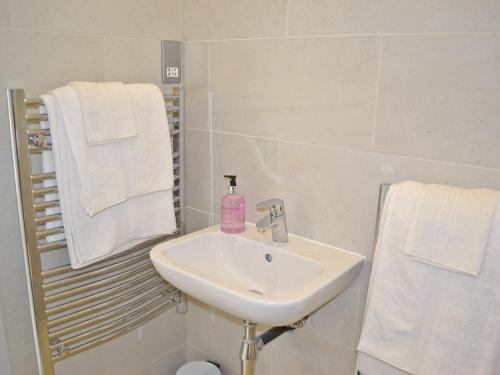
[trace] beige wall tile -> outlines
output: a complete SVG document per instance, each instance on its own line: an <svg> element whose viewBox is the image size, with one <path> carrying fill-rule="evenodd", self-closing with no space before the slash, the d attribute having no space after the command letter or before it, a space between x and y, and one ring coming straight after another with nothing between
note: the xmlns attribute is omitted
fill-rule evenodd
<svg viewBox="0 0 500 375"><path fill-rule="evenodd" d="M290 232L338 246L367 255L371 253L376 213L379 180L377 159L367 153L295 144L281 143L280 148L280 160L279 195L286 201L288 228Z"/></svg>
<svg viewBox="0 0 500 375"><path fill-rule="evenodd" d="M406 155L500 168L500 128L498 124L500 109L498 102L500 95L500 35L481 35L401 36L384 38L384 49L381 78L381 86L376 133L375 149L386 153Z"/></svg>
<svg viewBox="0 0 500 375"><path fill-rule="evenodd" d="M20 87L25 89L28 96L36 96L67 83L72 80L104 80L104 42L101 38L46 33L0 30L0 49L2 53L0 68L0 88L3 93L9 87ZM0 111L1 119L4 124L9 123L6 108L5 95L0 95ZM8 126L2 126L0 132L0 145L10 144Z"/></svg>
<svg viewBox="0 0 500 375"><path fill-rule="evenodd" d="M343 345L354 348L354 343L356 331L359 288L359 283L358 281L340 295L310 316L307 322L307 327L313 331Z"/></svg>
<svg viewBox="0 0 500 375"><path fill-rule="evenodd" d="M214 185L214 211L219 215L222 196L227 193L228 182L222 175L229 174L237 175L238 192L246 199L246 221L255 222L263 213L256 211L256 203L271 198L276 197L277 185L278 151L278 142L248 137L215 133L213 141L214 163L213 171Z"/></svg>
<svg viewBox="0 0 500 375"><path fill-rule="evenodd" d="M499 31L500 3L494 0L444 0L436 1L432 0L414 1L386 0L290 0L288 20L289 34L296 35L353 34L359 33L400 32L464 32L487 31Z"/></svg>
<svg viewBox="0 0 500 375"><path fill-rule="evenodd" d="M0 217L0 237L2 241L0 245L0 252L5 255L18 252L21 246L20 225L18 215L18 210L15 184L14 179L14 171L10 146L0 146L0 196L2 201L1 206L2 214Z"/></svg>
<svg viewBox="0 0 500 375"><path fill-rule="evenodd" d="M383 0L377 0L378 4L377 17L380 25L380 29L386 32L451 32L500 31L500 25L498 21L500 15L500 3L495 0L442 0L438 1L430 0L417 1Z"/></svg>
<svg viewBox="0 0 500 375"><path fill-rule="evenodd" d="M186 210L186 223L187 227L186 229L187 233L191 233L200 230L209 226L210 224L210 214L198 210L192 209L188 207Z"/></svg>
<svg viewBox="0 0 500 375"><path fill-rule="evenodd" d="M31 344L14 353L11 354L9 358L11 369L11 375L34 375L38 374L38 369L36 359L36 354L35 350L34 343Z"/></svg>
<svg viewBox="0 0 500 375"><path fill-rule="evenodd" d="M10 375L11 373L9 355L6 338L5 336L4 321L2 314L1 302L0 305L0 374Z"/></svg>
<svg viewBox="0 0 500 375"><path fill-rule="evenodd" d="M185 156L186 164L185 168L186 204L189 207L209 212L211 211L210 158L210 133L203 131L186 129L186 154Z"/></svg>
<svg viewBox="0 0 500 375"><path fill-rule="evenodd" d="M65 0L46 0L42 1L32 0L10 0L11 18L11 23L13 27L18 28L44 30L52 30L78 32L87 33L97 28L98 24L98 17L96 13L96 5L99 1L93 0L83 2L75 0L63 1Z"/></svg>
<svg viewBox="0 0 500 375"><path fill-rule="evenodd" d="M238 1L228 0L183 0L183 40L208 40L226 38L242 38L272 36L285 35L286 29L286 0L242 0Z"/></svg>
<svg viewBox="0 0 500 375"><path fill-rule="evenodd" d="M373 33L377 31L377 6L380 0L289 0L289 4L288 27L290 35L314 35L337 34Z"/></svg>
<svg viewBox="0 0 500 375"><path fill-rule="evenodd" d="M208 43L198 43L183 43L182 47L183 51L183 83L185 87L185 122L187 128L209 129L209 100L208 96L209 74L209 48Z"/></svg>
<svg viewBox="0 0 500 375"><path fill-rule="evenodd" d="M188 301L188 311L185 316L186 318L185 322L186 326L186 343L190 344L205 354L211 355L216 359L215 350L215 342L212 333L215 329L215 321L214 308L194 299L190 298Z"/></svg>
<svg viewBox="0 0 500 375"><path fill-rule="evenodd" d="M273 342L272 347L272 370L273 375L302 375L306 374L323 375L352 375L354 371L355 354L354 350L329 340L306 328L302 328L292 332L284 334Z"/></svg>
<svg viewBox="0 0 500 375"><path fill-rule="evenodd" d="M179 348L175 349L156 362L147 366L143 369L133 375L175 375L177 371L186 361L186 357L185 348L182 343Z"/></svg>
<svg viewBox="0 0 500 375"><path fill-rule="evenodd" d="M384 182L395 182L411 179L428 183L433 182L468 187L500 188L500 171L491 169L468 167L452 164L414 159L366 152L288 143L280 143L279 176L279 196L284 199L287 209L288 230L291 232L364 254L371 258L372 253L379 185Z"/></svg>
<svg viewBox="0 0 500 375"><path fill-rule="evenodd" d="M80 1L76 0L48 0L44 1L28 0L10 0L12 26L18 28L85 33L107 35L129 36L139 38L164 39L172 39L181 40L180 0L152 0L145 3L139 1L101 0Z"/></svg>
<svg viewBox="0 0 500 375"><path fill-rule="evenodd" d="M152 83L161 88L163 85L161 79L161 48L160 41L123 38L105 38L105 62L106 70L105 75L107 81L121 81L127 83Z"/></svg>
<svg viewBox="0 0 500 375"><path fill-rule="evenodd" d="M1 8L0 17L0 27L9 27L10 25L10 9L9 0L0 0L0 10Z"/></svg>
<svg viewBox="0 0 500 375"><path fill-rule="evenodd" d="M214 94L214 129L224 131L312 143L367 149L371 147L378 59L378 37L279 39L213 43L211 49L211 89Z"/></svg>

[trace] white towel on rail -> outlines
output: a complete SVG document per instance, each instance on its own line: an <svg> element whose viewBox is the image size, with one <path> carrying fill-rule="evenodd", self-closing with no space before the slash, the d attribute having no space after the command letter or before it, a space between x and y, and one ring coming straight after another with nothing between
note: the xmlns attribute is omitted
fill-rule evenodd
<svg viewBox="0 0 500 375"><path fill-rule="evenodd" d="M500 373L499 361L500 347L500 294L497 289L500 284L500 210L497 206L481 272L477 277L461 273L447 271L416 260L403 252L404 245L418 194L418 184L410 181L391 186L384 208L375 254L370 284L367 309L358 350L401 370L416 375L440 375L444 374L463 375L495 375Z"/></svg>
<svg viewBox="0 0 500 375"><path fill-rule="evenodd" d="M80 268L117 253L157 235L173 233L176 229L176 224L173 201L173 194L171 189L151 193L129 199L101 211L93 216L88 215L80 203L81 189L80 179L73 151L71 147L66 127L55 98L54 94L42 95L49 116L52 142L52 148L58 187L58 192L70 260L73 268ZM168 169L163 172L168 174Z"/></svg>
<svg viewBox="0 0 500 375"><path fill-rule="evenodd" d="M138 135L134 140L123 145L122 150L122 157L126 161L129 196L135 197L155 191L172 189L174 183L173 176L173 170L172 151L170 134L164 99L162 93L155 85L149 84L127 84L131 99L133 111L136 119Z"/></svg>
<svg viewBox="0 0 500 375"><path fill-rule="evenodd" d="M62 118L61 123L65 128L74 158L81 186L80 202L88 214L92 215L134 197L159 191L173 189L173 179L172 152L167 118L162 94L156 86L149 84L127 85L127 91L130 92L131 116L136 117L137 137L116 142L89 146L86 141L84 123L81 111L82 106L76 91L72 86L66 86L52 91Z"/></svg>
<svg viewBox="0 0 500 375"><path fill-rule="evenodd" d="M476 276L480 273L484 254L491 230L491 226L500 194L498 191L486 189L463 189L455 187L435 184L421 184L414 187L419 190L415 212L409 226L409 231L405 245L404 251L417 259L443 268Z"/></svg>
<svg viewBox="0 0 500 375"><path fill-rule="evenodd" d="M120 82L71 82L69 85L75 89L81 103L81 109L83 118L83 122L87 143L91 145L113 142L137 136L138 132L136 126L135 118L133 114L132 105L129 93L126 86Z"/></svg>

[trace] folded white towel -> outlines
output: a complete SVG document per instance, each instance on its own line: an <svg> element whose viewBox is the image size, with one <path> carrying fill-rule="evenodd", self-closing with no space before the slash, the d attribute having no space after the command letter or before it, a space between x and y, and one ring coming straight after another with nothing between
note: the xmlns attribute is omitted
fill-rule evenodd
<svg viewBox="0 0 500 375"><path fill-rule="evenodd" d="M500 195L497 191L485 189L462 189L455 187L434 184L430 185L421 184L414 187L419 190L416 208L411 221L407 238L404 249L405 253L413 256L417 259L439 267L458 272L463 272L475 276L479 274L491 229L492 222Z"/></svg>
<svg viewBox="0 0 500 375"><path fill-rule="evenodd" d="M127 86L130 94L133 110L136 120L138 135L133 141L124 143L121 147L122 151L121 155L127 167L128 195L134 197L156 191L172 189L174 183L171 141L163 94L154 84L131 84Z"/></svg>
<svg viewBox="0 0 500 375"><path fill-rule="evenodd" d="M500 345L500 294L497 289L500 284L500 209L497 208L481 272L476 278L462 273L444 271L428 264L417 261L403 252L408 226L414 212L416 199L419 195L419 183L405 182L391 187L385 203L374 260L370 283L367 309L358 350L408 373L418 375L441 375L445 374L462 375L494 375L500 373L499 361Z"/></svg>
<svg viewBox="0 0 500 375"><path fill-rule="evenodd" d="M133 114L132 105L128 91L125 85L120 82L71 82L69 85L74 88L77 93L80 100L86 139L89 145L119 141L128 138L137 136L137 132L135 120Z"/></svg>
<svg viewBox="0 0 500 375"><path fill-rule="evenodd" d="M136 124L138 133L135 138L123 141L89 146L86 141L79 97L72 86L66 86L52 91L62 115L62 126L65 126L72 152L74 156L82 193L79 199L88 214L92 215L134 197L159 191L172 189L173 183L172 151L167 118L162 94L156 86L149 84L127 85L131 103L132 116L137 118Z"/></svg>
<svg viewBox="0 0 500 375"><path fill-rule="evenodd" d="M69 256L73 268L80 268L129 248L134 245L157 235L173 233L176 229L172 190L165 190L144 195L126 200L92 216L88 215L80 203L79 198L82 194L79 172L67 130L72 126L66 127L54 94L41 96L47 108L50 123L54 161L61 209L66 237ZM50 158L45 159L50 169ZM66 95L72 89L65 88Z"/></svg>
<svg viewBox="0 0 500 375"><path fill-rule="evenodd" d="M89 215L93 215L107 208L125 201L129 196L127 168L123 155L122 144L127 142L117 142L93 146L89 146L86 141L80 102L76 91L70 86L66 86L53 90L50 94L54 97L60 117L58 128L64 129L68 139L68 145L75 162L77 180L80 184L81 195L72 199L77 199ZM52 129L53 118L49 117Z"/></svg>

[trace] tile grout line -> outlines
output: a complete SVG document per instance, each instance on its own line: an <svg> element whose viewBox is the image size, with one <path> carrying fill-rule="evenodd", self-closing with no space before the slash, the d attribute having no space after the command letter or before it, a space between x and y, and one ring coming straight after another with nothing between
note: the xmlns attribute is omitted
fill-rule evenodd
<svg viewBox="0 0 500 375"><path fill-rule="evenodd" d="M285 19L285 36L288 37L289 35L289 16L290 0L286 0L285 13L286 18Z"/></svg>
<svg viewBox="0 0 500 375"><path fill-rule="evenodd" d="M379 41L378 55L377 70L376 86L375 90L374 113L372 127L371 151L375 151L376 130L378 111L379 99L380 91L381 71L383 48L384 35L382 34Z"/></svg>
<svg viewBox="0 0 500 375"><path fill-rule="evenodd" d="M298 39L331 38L367 37L378 37L382 35L391 37L392 36L446 36L469 35L483 35L500 34L500 30L495 31L460 31L438 32L391 32L356 33L334 34L321 34L301 35L269 36L260 37L256 36L252 37L232 38L209 39L191 40L183 40L184 43L217 42L249 41L262 40L285 39Z"/></svg>
<svg viewBox="0 0 500 375"><path fill-rule="evenodd" d="M281 150L281 141L277 141L278 145L277 165L276 178L276 196L278 199L279 195L280 175L280 168Z"/></svg>
<svg viewBox="0 0 500 375"><path fill-rule="evenodd" d="M185 206L187 207L185 208L196 212L205 214L209 216L211 215L211 213L207 211L193 207L189 206Z"/></svg>
<svg viewBox="0 0 500 375"><path fill-rule="evenodd" d="M355 352L356 352L356 348L351 347L347 345L346 344L336 340L335 338L331 338L324 335L316 331L304 326L305 327L300 328L300 329L317 336L329 342L342 347L345 349L351 350Z"/></svg>
<svg viewBox="0 0 500 375"><path fill-rule="evenodd" d="M144 366L134 373L134 375L139 375L143 374L143 371L160 362L166 359L166 357L181 349L185 346L185 343L183 343L168 352L163 356L157 360L154 361Z"/></svg>
<svg viewBox="0 0 500 375"><path fill-rule="evenodd" d="M212 86L211 68L212 62L212 47L210 43L207 43L207 47L208 49L207 54L208 54L207 58L208 62L207 65L208 102L208 115L209 137L209 169L210 205L211 213L214 214L214 148L213 143L214 139L213 126L213 102L214 96L211 88ZM209 224L214 226L214 219L213 215L209 215Z"/></svg>
<svg viewBox="0 0 500 375"><path fill-rule="evenodd" d="M0 27L0 31L26 32L33 33L40 33L61 35L68 36L80 37L97 38L104 38L127 39L141 41L151 41L158 42L166 38L161 37L155 38L137 37L124 35L114 34L107 34L105 33L101 34L93 33L75 32L60 30L34 29L27 28L5 27Z"/></svg>
<svg viewBox="0 0 500 375"><path fill-rule="evenodd" d="M283 143L330 149L342 151L349 151L354 152L389 156L412 160L446 164L460 167L480 169L495 172L500 172L500 168L491 167L471 164L454 162L447 160L433 159L422 157L407 155L387 153L380 151L372 151L368 149L361 149L332 145L328 145L291 140L269 137L265 137L246 134L215 130L214 134L230 135L240 137L244 137L272 141L278 141Z"/></svg>

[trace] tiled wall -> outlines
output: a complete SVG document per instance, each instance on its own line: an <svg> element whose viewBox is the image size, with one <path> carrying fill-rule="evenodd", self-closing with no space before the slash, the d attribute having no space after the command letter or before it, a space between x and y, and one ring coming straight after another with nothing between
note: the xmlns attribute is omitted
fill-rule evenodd
<svg viewBox="0 0 500 375"><path fill-rule="evenodd" d="M160 68L160 39L181 39L181 0L152 0L146 1L94 0L87 1L75 0L0 0L0 234L0 305L6 337L0 337L0 351L4 340L7 345L9 362L13 375L34 375L36 370L34 349L20 241L7 116L5 90L9 87L24 87L29 96L35 96L73 80L119 80L127 82L150 82L161 85ZM184 339L183 318L171 311L142 328L142 335L135 331L107 345L60 363L57 367L57 374L88 374L87 365L106 370L94 372L109 375L151 371L166 372L167 366L177 366L182 362L184 353L182 346ZM2 375L7 375L3 362L0 367ZM152 363L151 369L143 369Z"/></svg>
<svg viewBox="0 0 500 375"><path fill-rule="evenodd" d="M237 173L240 192L248 199L247 217L253 223L259 215L254 209L257 201L277 196L285 199L290 231L372 257L377 198L380 183L410 179L472 187L500 188L500 11L500 2L485 0L442 0L404 1L382 0L183 0L183 29L187 114L187 177L188 223L191 231L217 222L221 195L225 192L224 173ZM264 349L259 360L259 375L352 374L367 282L367 271L363 279L314 315L305 328L283 336ZM194 358L213 357L223 362L228 374L238 374L238 352L242 330L237 319L198 303L191 303L187 319L187 354Z"/></svg>

